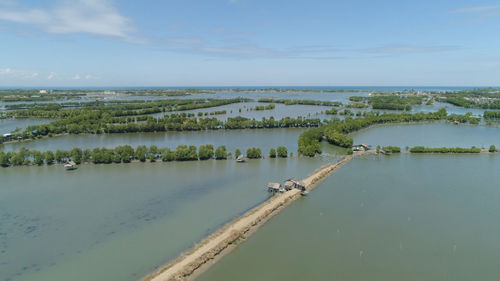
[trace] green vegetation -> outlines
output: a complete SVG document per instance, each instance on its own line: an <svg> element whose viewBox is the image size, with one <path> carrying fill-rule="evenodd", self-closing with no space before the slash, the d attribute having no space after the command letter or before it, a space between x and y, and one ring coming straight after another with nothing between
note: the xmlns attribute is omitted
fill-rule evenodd
<svg viewBox="0 0 500 281"><path fill-rule="evenodd" d="M205 160L210 159L214 157L214 150L213 145L208 144L206 145L201 145L198 150L198 156L200 160Z"/></svg>
<svg viewBox="0 0 500 281"><path fill-rule="evenodd" d="M491 145L489 149L489 152L496 152L496 148L495 145Z"/></svg>
<svg viewBox="0 0 500 281"><path fill-rule="evenodd" d="M467 108L499 109L500 109L500 90L496 89L488 88L483 89L478 89L458 91L453 92L438 96L440 101L452 104L456 106Z"/></svg>
<svg viewBox="0 0 500 281"><path fill-rule="evenodd" d="M202 113L204 112L198 112L197 115L198 117L207 116L212 115L210 116L217 115L224 115L228 112L226 110L222 110L220 111L206 112Z"/></svg>
<svg viewBox="0 0 500 281"><path fill-rule="evenodd" d="M235 152L235 156L236 158L240 156L241 154L242 156L242 152L238 149L236 149Z"/></svg>
<svg viewBox="0 0 500 281"><path fill-rule="evenodd" d="M227 159L228 155L228 153L225 146L219 146L215 151L215 159L219 160L223 159Z"/></svg>
<svg viewBox="0 0 500 281"><path fill-rule="evenodd" d="M444 147L438 148L429 148L422 146L415 146L410 149L411 154L412 153L480 153L482 149L474 147L468 148L459 148L461 147L451 148Z"/></svg>
<svg viewBox="0 0 500 281"><path fill-rule="evenodd" d="M401 152L401 148L396 146L383 146L382 149L383 151L391 153L399 153Z"/></svg>
<svg viewBox="0 0 500 281"><path fill-rule="evenodd" d="M248 148L246 152L246 156L250 159L257 159L262 157L262 152L260 148L252 147L254 148Z"/></svg>
<svg viewBox="0 0 500 281"><path fill-rule="evenodd" d="M335 108L331 108L330 110L326 110L325 113L325 114L330 115L336 115L338 114L338 110Z"/></svg>
<svg viewBox="0 0 500 281"><path fill-rule="evenodd" d="M350 103L345 106L347 108L355 108L359 109L368 108L368 105L365 104L360 102L352 102L354 103Z"/></svg>
<svg viewBox="0 0 500 281"><path fill-rule="evenodd" d="M313 157L318 153L322 153L320 142L323 137L323 128L313 128L299 135L298 140L298 153L305 156Z"/></svg>
<svg viewBox="0 0 500 281"><path fill-rule="evenodd" d="M280 103L286 105L305 105L326 106L334 106L338 107L343 105L341 104L343 103L339 102L311 100L281 99L262 98L258 100L258 102L267 103Z"/></svg>
<svg viewBox="0 0 500 281"><path fill-rule="evenodd" d="M484 118L487 119L500 119L500 111L485 111L483 115Z"/></svg>
<svg viewBox="0 0 500 281"><path fill-rule="evenodd" d="M272 158L276 158L276 156L277 154L275 149L274 148L270 148L269 153L269 157Z"/></svg>
<svg viewBox="0 0 500 281"><path fill-rule="evenodd" d="M331 144L336 145L342 147L350 147L353 145L353 141L352 137L349 136L344 134L335 127L333 126L328 126L324 129L323 134L327 141Z"/></svg>
<svg viewBox="0 0 500 281"><path fill-rule="evenodd" d="M327 124L318 128L311 129L301 134L298 139L299 148L298 149L299 154L307 156L313 156L317 153L321 153L320 141L324 138L330 143L336 145L344 147L350 147L353 143L351 137L346 134L377 124L408 122L433 121L446 119L447 114L445 109L441 109L436 112L430 113L419 113L411 114L407 113L395 114L391 113L389 114L367 113L364 117L355 119L351 118L347 118L343 120L336 119L331 121Z"/></svg>
<svg viewBox="0 0 500 281"><path fill-rule="evenodd" d="M277 149L277 153L278 157L283 158L287 158L288 156L288 152L287 147L283 146L279 146Z"/></svg>
<svg viewBox="0 0 500 281"><path fill-rule="evenodd" d="M271 104L264 106L259 106L259 105L254 107L254 108L251 109L253 110L260 111L267 110L271 110L275 109L275 104L271 103Z"/></svg>
<svg viewBox="0 0 500 281"><path fill-rule="evenodd" d="M154 118L150 116L144 116L143 121L131 120L130 117L126 118L113 118L101 115L96 116L91 114L83 116L69 117L46 124L27 126L23 132L13 135L12 139L33 139L44 136L60 134L74 134L87 133L91 134L110 133L164 132L167 131L194 131L207 130L230 129L280 128L301 127L316 127L321 125L321 120L317 118L291 118L287 117L280 120L275 120L272 116L268 119L263 117L260 121L239 116L222 121L215 118L197 118L192 114L181 113L177 114L165 115L161 118Z"/></svg>
<svg viewBox="0 0 500 281"><path fill-rule="evenodd" d="M480 118L473 117L472 114L473 113L467 112L466 114L462 115L452 114L448 115L447 120L451 122L460 123L466 123L475 124L479 124L480 120Z"/></svg>
<svg viewBox="0 0 500 281"><path fill-rule="evenodd" d="M376 95L368 97L350 97L350 100L355 102L366 101L371 105L373 109L394 110L398 110L411 111L411 105L417 105L422 104L423 98L422 96L411 95L407 95L403 96L392 94L394 95Z"/></svg>
<svg viewBox="0 0 500 281"><path fill-rule="evenodd" d="M50 165L56 163L65 163L69 161L73 161L77 164L86 163L100 164L123 163L129 163L133 161L148 162L155 162L160 160L164 162L177 161L190 161L214 159L219 160L227 159L230 154L227 150L225 146L218 146L214 153L214 145L209 144L205 145L200 145L198 149L194 146L180 145L174 150L167 148L159 148L154 145L149 147L143 146L138 146L135 149L128 145L111 148L105 148L85 149L75 148L68 151L64 150L48 151L43 152L22 148L18 151L4 153L0 151L0 166L5 167L11 166L32 165ZM255 147L247 149L247 157L254 159L262 158L262 153L260 148ZM274 153L280 157L287 157L287 147L278 147L278 154ZM234 154L238 156L241 152L238 149Z"/></svg>

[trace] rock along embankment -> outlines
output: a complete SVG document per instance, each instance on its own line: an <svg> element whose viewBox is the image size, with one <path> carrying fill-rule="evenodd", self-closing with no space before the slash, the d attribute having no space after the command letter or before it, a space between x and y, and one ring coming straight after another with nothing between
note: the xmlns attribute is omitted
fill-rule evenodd
<svg viewBox="0 0 500 281"><path fill-rule="evenodd" d="M301 196L301 191L297 189L292 190L279 194L277 194L220 229L205 239L193 248L176 259L166 266L142 280L147 281L156 281L187 280L197 273L209 266L213 260L227 254L234 245L259 228L263 223L282 210L289 204ZM347 156L337 163L324 165L302 180L308 190L312 189L322 180L329 176L337 169L352 159L352 156Z"/></svg>

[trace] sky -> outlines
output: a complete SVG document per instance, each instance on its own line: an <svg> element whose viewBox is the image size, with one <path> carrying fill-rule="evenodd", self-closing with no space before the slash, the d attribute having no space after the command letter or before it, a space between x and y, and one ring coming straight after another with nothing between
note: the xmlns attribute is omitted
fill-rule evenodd
<svg viewBox="0 0 500 281"><path fill-rule="evenodd" d="M468 0L421 0L417 1L365 0L340 1L334 0L150 0L144 1L92 0L72 0L34 1L0 0L0 87L89 87L110 86L123 87L146 86L436 86L500 86L500 2L496 1Z"/></svg>

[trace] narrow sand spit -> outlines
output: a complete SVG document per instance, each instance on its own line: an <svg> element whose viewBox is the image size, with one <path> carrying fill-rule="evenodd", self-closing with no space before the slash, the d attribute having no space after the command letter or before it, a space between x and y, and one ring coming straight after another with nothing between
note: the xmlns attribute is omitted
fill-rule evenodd
<svg viewBox="0 0 500 281"><path fill-rule="evenodd" d="M143 279L143 281L173 281L188 280L210 266L214 260L219 258L230 251L236 243L252 233L265 222L274 215L278 213L290 203L300 197L301 191L296 188L281 194L277 194L220 229L202 241L192 249L185 253L169 264L151 275ZM316 184L330 175L337 169L352 159L352 156L348 156L336 163L324 165L302 180L308 190L314 188Z"/></svg>

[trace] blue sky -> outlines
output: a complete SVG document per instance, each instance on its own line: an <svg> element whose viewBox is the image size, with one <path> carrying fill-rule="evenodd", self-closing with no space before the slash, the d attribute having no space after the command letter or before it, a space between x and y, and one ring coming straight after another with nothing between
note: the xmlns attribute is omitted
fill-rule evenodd
<svg viewBox="0 0 500 281"><path fill-rule="evenodd" d="M355 85L482 86L500 86L500 5L498 1L429 0L411 1L359 1L312 0L305 1L257 0L166 0L132 1L78 0L30 1L0 0L0 86L73 86L188 86L321 85L340 86Z"/></svg>

